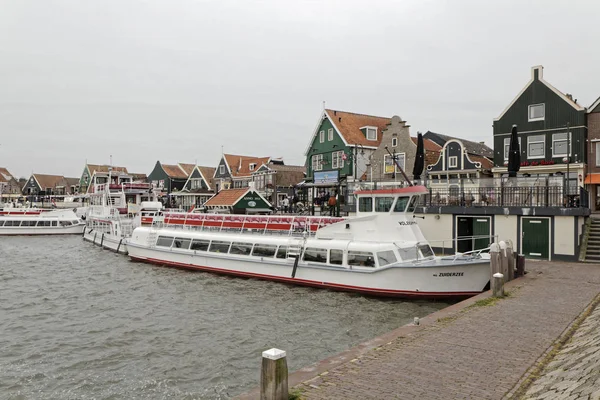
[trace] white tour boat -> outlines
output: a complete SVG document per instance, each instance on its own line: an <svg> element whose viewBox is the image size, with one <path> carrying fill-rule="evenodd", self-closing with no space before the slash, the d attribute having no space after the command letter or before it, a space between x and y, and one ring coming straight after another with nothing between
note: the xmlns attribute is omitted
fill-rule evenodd
<svg viewBox="0 0 600 400"><path fill-rule="evenodd" d="M136 183L125 181L112 183L96 184L90 194L89 199L90 204L85 211L86 228L83 235L84 240L119 253L127 254L127 241L135 227L144 225L142 221L149 219L150 224L154 216L159 214L163 204L158 201L148 201L155 198L149 183ZM123 178L115 176L114 178Z"/></svg>
<svg viewBox="0 0 600 400"><path fill-rule="evenodd" d="M80 220L72 210L59 210L47 211L19 209L12 211L0 214L0 236L5 235L47 235L70 234L82 234L85 224L82 220Z"/></svg>
<svg viewBox="0 0 600 400"><path fill-rule="evenodd" d="M278 281L282 282L383 296L424 297L462 297L474 295L484 290L490 279L489 256L479 251L445 257L435 256L429 244L422 234L412 214L420 197L428 192L420 185L406 188L357 192L357 216L310 228L316 217L304 217L303 229L292 226L287 230L266 229L267 222L256 220L251 227L248 216L234 228L207 224L183 224L178 220L171 226L160 224L161 216L156 217L153 225L136 228L128 242L129 256L134 260L181 268ZM274 217L261 217L267 220Z"/></svg>

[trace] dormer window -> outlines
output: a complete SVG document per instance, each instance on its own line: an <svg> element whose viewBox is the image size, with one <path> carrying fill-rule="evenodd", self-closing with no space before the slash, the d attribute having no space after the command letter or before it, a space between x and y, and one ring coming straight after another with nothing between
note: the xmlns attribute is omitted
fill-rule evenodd
<svg viewBox="0 0 600 400"><path fill-rule="evenodd" d="M540 121L545 119L545 104L543 103L539 104L529 105L528 110L529 115L528 116L528 120L529 122L536 121Z"/></svg>
<svg viewBox="0 0 600 400"><path fill-rule="evenodd" d="M224 165L220 165L219 168L219 174L223 175L224 173L225 175L225 167Z"/></svg>
<svg viewBox="0 0 600 400"><path fill-rule="evenodd" d="M254 171L256 167L257 164L255 163L250 163L249 166L250 171Z"/></svg>
<svg viewBox="0 0 600 400"><path fill-rule="evenodd" d="M367 127L366 130L366 136L367 140L376 141L377 139L377 128L371 127Z"/></svg>

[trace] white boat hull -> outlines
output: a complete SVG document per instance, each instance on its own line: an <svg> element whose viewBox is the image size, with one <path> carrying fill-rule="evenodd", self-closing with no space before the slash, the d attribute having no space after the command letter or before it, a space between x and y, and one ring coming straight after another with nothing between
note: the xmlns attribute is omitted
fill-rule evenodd
<svg viewBox="0 0 600 400"><path fill-rule="evenodd" d="M118 253L128 255L127 244L127 239L122 237L100 232L94 230L86 229L83 235L83 240L92 243L105 249L108 249Z"/></svg>
<svg viewBox="0 0 600 400"><path fill-rule="evenodd" d="M0 236L17 236L52 235L63 235L82 234L83 230L85 226L83 223L79 225L75 225L64 227L61 226L51 227L3 227L0 230Z"/></svg>
<svg viewBox="0 0 600 400"><path fill-rule="evenodd" d="M258 258L251 260L247 257L235 257L230 254L222 254L199 252L192 254L188 251L141 246L131 242L128 247L129 256L134 260L180 268L262 279L301 285L347 291L380 296L405 297L426 297L430 298L451 297L467 297L480 293L489 282L490 270L488 261L480 260L467 261L453 265L441 264L439 260L419 265L401 266L392 266L375 270L339 267L306 265L301 262L292 278L294 259Z"/></svg>

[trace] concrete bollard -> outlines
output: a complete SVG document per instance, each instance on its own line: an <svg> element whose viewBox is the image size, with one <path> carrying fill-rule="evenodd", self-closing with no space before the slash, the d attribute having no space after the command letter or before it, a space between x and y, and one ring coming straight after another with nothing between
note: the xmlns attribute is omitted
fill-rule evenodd
<svg viewBox="0 0 600 400"><path fill-rule="evenodd" d="M260 400L286 400L289 398L288 387L288 370L285 351L273 348L262 353L261 386Z"/></svg>
<svg viewBox="0 0 600 400"><path fill-rule="evenodd" d="M496 297L503 297L504 295L504 278L503 274L499 273L495 273L492 277L492 285L493 296Z"/></svg>
<svg viewBox="0 0 600 400"><path fill-rule="evenodd" d="M510 281L514 279L515 269L515 259L516 259L512 241L511 240L507 240L506 242L507 246L506 253L507 253L508 267L508 274L506 278L506 281Z"/></svg>
<svg viewBox="0 0 600 400"><path fill-rule="evenodd" d="M508 276L508 268L509 270L508 264L507 249L507 245L505 241L500 241L499 243L501 260L500 269L499 273L500 272L503 276L506 283L506 280Z"/></svg>

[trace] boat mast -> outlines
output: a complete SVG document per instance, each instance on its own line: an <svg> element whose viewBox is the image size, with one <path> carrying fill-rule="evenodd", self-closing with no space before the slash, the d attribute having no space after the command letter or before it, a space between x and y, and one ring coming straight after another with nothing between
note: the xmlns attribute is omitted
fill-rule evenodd
<svg viewBox="0 0 600 400"><path fill-rule="evenodd" d="M388 153L394 162L396 167L399 169L404 179L405 179L409 186L413 186L413 184L406 174L405 173L403 169L399 164L395 155L391 153L387 146L385 146L385 149Z"/></svg>

